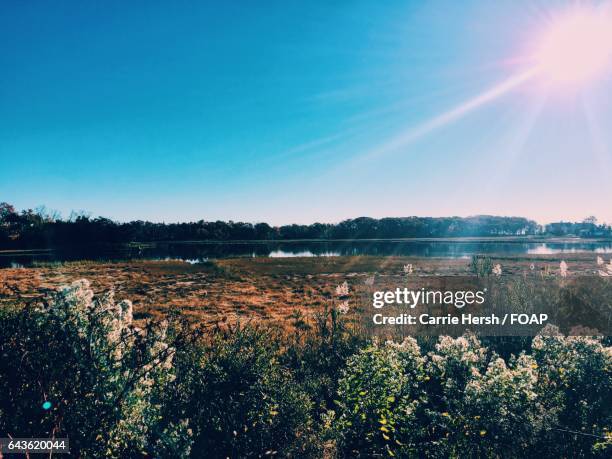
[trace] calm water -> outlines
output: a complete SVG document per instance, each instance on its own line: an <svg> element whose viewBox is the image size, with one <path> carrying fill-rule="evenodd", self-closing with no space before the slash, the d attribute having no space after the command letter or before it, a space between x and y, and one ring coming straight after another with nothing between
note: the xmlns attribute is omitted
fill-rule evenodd
<svg viewBox="0 0 612 459"><path fill-rule="evenodd" d="M137 247L98 247L82 249L43 251L23 253L0 253L0 267L21 266L29 266L36 262L46 262L78 260L101 260L114 261L136 259L147 259L154 260L177 259L195 263L212 259L236 257L299 257L365 255L390 255L432 257L450 257L455 258L470 257L475 254L531 255L588 252L600 254L612 254L612 241L592 242L577 240L558 242L438 241L313 241L291 242L203 243L162 243Z"/></svg>

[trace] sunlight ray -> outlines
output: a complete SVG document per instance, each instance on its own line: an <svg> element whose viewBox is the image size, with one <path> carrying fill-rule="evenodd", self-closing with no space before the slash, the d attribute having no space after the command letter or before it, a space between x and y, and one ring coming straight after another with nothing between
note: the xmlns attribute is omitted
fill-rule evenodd
<svg viewBox="0 0 612 459"><path fill-rule="evenodd" d="M586 117L589 135L595 158L601 171L612 171L612 150L605 140L604 131L599 121L599 118L596 113L591 101L583 99L582 103L585 117Z"/></svg>
<svg viewBox="0 0 612 459"><path fill-rule="evenodd" d="M533 68L513 76L454 108L447 111L425 122L410 129L364 155L363 159L372 159L391 152L408 145L414 141L465 116L476 109L485 105L501 97L534 77L538 72L537 68Z"/></svg>
<svg viewBox="0 0 612 459"><path fill-rule="evenodd" d="M495 191L504 175L520 159L530 136L537 121L541 114L547 99L545 94L539 97L522 113L520 122L516 123L515 128L510 130L507 134L502 136L497 146L492 149L498 153L495 156L495 161L496 167L491 168L492 173L488 177L486 181L486 190Z"/></svg>

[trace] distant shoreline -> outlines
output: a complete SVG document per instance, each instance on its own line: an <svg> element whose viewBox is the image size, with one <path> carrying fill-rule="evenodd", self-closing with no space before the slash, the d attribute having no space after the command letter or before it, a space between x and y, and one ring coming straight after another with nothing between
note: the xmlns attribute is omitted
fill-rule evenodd
<svg viewBox="0 0 612 459"><path fill-rule="evenodd" d="M331 239L268 239L246 240L185 240L175 241L171 240L149 241L144 242L138 241L112 243L106 242L91 244L70 244L45 247L23 248L0 248L0 254L15 255L21 254L46 253L60 250L79 249L101 247L111 247L138 248L153 247L161 245L231 245L313 243L356 243L379 242L400 243L404 242L423 243L452 243L456 244L469 243L478 243L482 244L493 243L545 243L568 244L580 244L612 242L612 238L608 237L590 238L542 236L488 236L486 237L461 237L385 238Z"/></svg>

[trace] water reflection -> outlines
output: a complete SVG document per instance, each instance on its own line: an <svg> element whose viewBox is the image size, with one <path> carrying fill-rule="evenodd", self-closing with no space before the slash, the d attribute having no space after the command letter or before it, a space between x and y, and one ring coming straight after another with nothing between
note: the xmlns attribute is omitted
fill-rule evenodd
<svg viewBox="0 0 612 459"><path fill-rule="evenodd" d="M342 254L339 252L328 252L316 254L309 250L295 252L291 251L283 250L274 250L269 253L268 257L273 258L281 258L304 257L310 257L321 256L328 257L339 256ZM257 256L254 253L253 257Z"/></svg>
<svg viewBox="0 0 612 459"><path fill-rule="evenodd" d="M201 263L213 259L236 257L325 257L355 255L404 256L457 258L468 258L475 254L534 255L587 252L599 254L612 254L612 242L586 242L579 240L562 242L488 241L438 241L398 240L384 241L360 240L358 241L307 241L279 242L179 243L164 243L140 245L104 246L20 253L16 252L0 252L0 267L21 266L30 266L38 262L59 262L75 260L115 261L141 259L156 260L180 260L192 263Z"/></svg>
<svg viewBox="0 0 612 459"><path fill-rule="evenodd" d="M597 244L553 244L543 243L527 250L527 254L542 255L549 255L563 253L569 253L592 252L598 254L607 254L612 253L612 246L600 246Z"/></svg>

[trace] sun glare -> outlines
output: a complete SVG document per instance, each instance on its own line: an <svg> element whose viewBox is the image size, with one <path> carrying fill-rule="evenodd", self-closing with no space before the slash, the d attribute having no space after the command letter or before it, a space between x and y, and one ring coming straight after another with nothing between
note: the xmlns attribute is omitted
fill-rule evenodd
<svg viewBox="0 0 612 459"><path fill-rule="evenodd" d="M542 20L544 15L536 15L533 25L538 28L530 30L528 40L523 44L516 60L520 65L504 79L451 108L412 126L368 152L363 158L377 157L395 151L399 151L413 142L467 116L471 113L509 94L518 88L526 86L528 91L538 95L537 107L554 91L563 98L569 94L572 101L575 95L599 80L612 79L612 0L597 2L593 1L588 4L585 0L567 0L572 6L558 12L543 10L546 19Z"/></svg>
<svg viewBox="0 0 612 459"><path fill-rule="evenodd" d="M544 33L541 38L535 54L536 65L540 73L548 83L556 85L578 85L605 75L612 71L612 16L609 11L582 8L573 10L556 19Z"/></svg>

